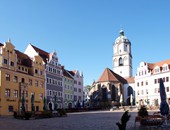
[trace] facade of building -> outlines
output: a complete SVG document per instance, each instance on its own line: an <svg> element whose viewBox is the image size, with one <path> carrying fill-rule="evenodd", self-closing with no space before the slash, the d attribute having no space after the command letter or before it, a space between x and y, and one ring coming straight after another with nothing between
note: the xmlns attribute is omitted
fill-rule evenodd
<svg viewBox="0 0 170 130"><path fill-rule="evenodd" d="M49 53L31 44L29 44L25 51L25 54L29 55L32 59L32 57L38 55L43 59L46 64L44 65L46 66L45 70L46 90L45 88L46 92L47 108L50 110L54 110L55 106L55 104L57 104L57 108L62 108L63 106L63 73L61 64L60 64L58 59L57 54L56 52Z"/></svg>
<svg viewBox="0 0 170 130"><path fill-rule="evenodd" d="M45 64L40 56L35 56L31 58L33 59L30 58L25 54L15 49L14 45L12 44L10 40L9 41L4 43L5 44L0 44L0 115L13 115L13 111L20 111L22 103L22 99L24 98L24 106L26 111L31 111L32 109L31 103L32 105L31 98L33 94L34 96L34 101L33 103L36 111L42 111L43 109L43 100L45 93L45 81L44 76Z"/></svg>
<svg viewBox="0 0 170 130"><path fill-rule="evenodd" d="M94 82L92 86L93 86L89 93L90 94L90 98L91 102L90 101L90 106L96 108L109 108L114 105L118 105L118 104L120 100L120 97L122 94L124 99L124 94L123 96L124 90L124 84L128 84L127 83L126 79L125 79L108 68L106 68L103 72L101 76L100 77L97 82Z"/></svg>
<svg viewBox="0 0 170 130"><path fill-rule="evenodd" d="M89 89L86 87L84 87L83 90L83 99L84 103L83 101L83 106L86 108L90 107L90 102Z"/></svg>
<svg viewBox="0 0 170 130"><path fill-rule="evenodd" d="M142 105L159 106L160 102L160 94L159 83L161 78L163 79L167 98L167 102L169 102L170 104L170 79L169 81L170 75L170 59L154 63L141 62L138 68L137 69L137 73L135 77L136 95L136 100L137 104Z"/></svg>
<svg viewBox="0 0 170 130"><path fill-rule="evenodd" d="M69 71L64 69L64 66L63 69L64 81L63 79L64 83L63 81L64 91L64 108L74 108L74 80L72 76L70 75Z"/></svg>
<svg viewBox="0 0 170 130"><path fill-rule="evenodd" d="M74 107L77 108L84 106L83 105L83 77L84 79L83 74L79 74L81 73L77 70L74 71L69 71L70 74L74 80Z"/></svg>

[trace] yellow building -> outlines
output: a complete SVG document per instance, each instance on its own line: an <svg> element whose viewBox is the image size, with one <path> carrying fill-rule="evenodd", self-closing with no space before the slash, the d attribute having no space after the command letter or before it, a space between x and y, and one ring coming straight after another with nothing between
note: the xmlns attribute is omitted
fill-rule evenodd
<svg viewBox="0 0 170 130"><path fill-rule="evenodd" d="M22 103L22 98L24 97L24 101L25 110L27 111L31 111L32 109L32 105L30 104L34 104L35 110L38 111L42 111L43 109L43 101L45 94L45 65L42 58L39 56L35 56L31 59L25 54L15 49L13 45L10 40L9 41L2 44L0 42L0 115L12 115L14 110L15 111L19 111L21 109ZM31 103L31 98L33 94L34 96L34 101L33 99Z"/></svg>

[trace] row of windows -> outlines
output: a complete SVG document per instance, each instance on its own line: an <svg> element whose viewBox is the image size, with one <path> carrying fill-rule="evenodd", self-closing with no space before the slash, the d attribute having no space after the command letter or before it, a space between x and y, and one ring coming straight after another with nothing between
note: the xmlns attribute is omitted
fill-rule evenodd
<svg viewBox="0 0 170 130"><path fill-rule="evenodd" d="M35 69L34 72L36 74L43 75L43 71L41 70Z"/></svg>
<svg viewBox="0 0 170 130"><path fill-rule="evenodd" d="M140 90L142 91L138 90L137 93L138 95L142 95L149 94L148 89L144 90ZM155 88L154 91L155 95L157 93L160 93L160 88ZM169 87L165 87L165 91L168 92L169 92Z"/></svg>
<svg viewBox="0 0 170 130"><path fill-rule="evenodd" d="M169 82L169 77L164 77L162 78L163 82ZM154 79L154 83L157 84L155 83L160 83L160 78L156 79Z"/></svg>
<svg viewBox="0 0 170 130"><path fill-rule="evenodd" d="M53 90L47 90L46 93L47 91L47 96L55 96L56 95L58 97L62 97L62 92Z"/></svg>
<svg viewBox="0 0 170 130"><path fill-rule="evenodd" d="M72 82L74 81L66 78L65 77L65 81L73 83Z"/></svg>
<svg viewBox="0 0 170 130"><path fill-rule="evenodd" d="M74 79L74 84L82 85L80 84L82 84L79 80L78 82L75 80Z"/></svg>
<svg viewBox="0 0 170 130"><path fill-rule="evenodd" d="M168 65L166 65L160 68L158 67L154 69L154 73L160 73L162 68L162 72L168 71L169 70Z"/></svg>
<svg viewBox="0 0 170 130"><path fill-rule="evenodd" d="M67 94L65 94L65 99L67 99L70 100L68 99L72 100L73 99L73 95Z"/></svg>
<svg viewBox="0 0 170 130"><path fill-rule="evenodd" d="M28 69L24 67L18 66L18 70L26 72L28 72Z"/></svg>
<svg viewBox="0 0 170 130"><path fill-rule="evenodd" d="M14 74L13 78L13 82L18 83L18 76L15 76ZM5 77L7 81L10 81L10 74L6 74ZM32 79L29 79L29 86L32 86L33 85L32 81L33 83ZM38 87L39 85L39 81L37 80L35 80L35 86ZM41 80L40 83L40 87L43 87L44 84ZM24 83L25 83L25 79L23 78L21 78L21 82Z"/></svg>
<svg viewBox="0 0 170 130"><path fill-rule="evenodd" d="M79 101L77 100L81 101L81 96L78 96L74 95L74 101Z"/></svg>
<svg viewBox="0 0 170 130"><path fill-rule="evenodd" d="M9 89L5 89L5 97L8 98L12 97L17 98L19 97L19 91L18 90L14 90L13 93L13 95L11 95L11 90ZM23 90L22 95L24 95L24 97L28 97L28 91L24 91ZM43 100L43 93L40 93L39 95L39 99L42 100ZM34 93L34 95L35 95L35 94Z"/></svg>
<svg viewBox="0 0 170 130"><path fill-rule="evenodd" d="M67 85L69 86L65 85L65 89L68 89L72 90L73 88L74 87Z"/></svg>
<svg viewBox="0 0 170 130"><path fill-rule="evenodd" d="M148 81L145 81L145 85L143 80L141 83L141 86L148 85ZM137 84L138 88L140 85L140 83L138 81Z"/></svg>
<svg viewBox="0 0 170 130"><path fill-rule="evenodd" d="M82 90L79 88L78 91L80 94ZM77 88L74 88L74 92L77 92Z"/></svg>
<svg viewBox="0 0 170 130"><path fill-rule="evenodd" d="M3 63L7 65L8 64L8 60L6 59L4 59ZM14 62L12 60L10 63L10 66L14 66Z"/></svg>
<svg viewBox="0 0 170 130"><path fill-rule="evenodd" d="M49 72L60 75L61 74L61 70L55 69L57 68L48 67L46 68Z"/></svg>
<svg viewBox="0 0 170 130"><path fill-rule="evenodd" d="M163 82L169 82L169 77L163 77L162 80L163 78ZM160 83L160 78L156 79L154 79L154 84ZM145 81L145 85L143 80L141 83L141 86L148 85L148 81ZM140 85L140 83L138 81L137 84L138 88Z"/></svg>
<svg viewBox="0 0 170 130"><path fill-rule="evenodd" d="M58 81L58 80L50 78L47 78L47 84L50 84L62 86L62 81Z"/></svg>

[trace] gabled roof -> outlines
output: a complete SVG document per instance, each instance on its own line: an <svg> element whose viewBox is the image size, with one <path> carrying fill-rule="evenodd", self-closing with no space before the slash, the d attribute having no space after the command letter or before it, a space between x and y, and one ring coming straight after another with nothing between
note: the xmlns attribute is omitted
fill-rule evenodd
<svg viewBox="0 0 170 130"><path fill-rule="evenodd" d="M39 54L43 59L43 60L46 64L47 60L48 58L49 60L49 53L31 44L30 44L34 49L38 54L39 52Z"/></svg>
<svg viewBox="0 0 170 130"><path fill-rule="evenodd" d="M68 71L73 77L75 75L74 71Z"/></svg>
<svg viewBox="0 0 170 130"><path fill-rule="evenodd" d="M135 81L134 77L130 77L125 79L128 81L126 82L131 83L135 83Z"/></svg>
<svg viewBox="0 0 170 130"><path fill-rule="evenodd" d="M17 55L17 58L21 61L17 63L21 65L23 65L29 67L33 66L32 65L32 61L29 57L29 56L17 50L15 50L15 51Z"/></svg>
<svg viewBox="0 0 170 130"><path fill-rule="evenodd" d="M153 69L157 66L161 67L165 64L169 64L167 65L170 66L170 59L166 59L168 60L164 60L159 62L151 63L147 63L148 67L148 69L150 69L153 73ZM146 63L146 62L145 61L145 63Z"/></svg>
<svg viewBox="0 0 170 130"><path fill-rule="evenodd" d="M128 82L124 79L124 78L119 75L115 73L111 70L108 68L106 68L100 77L97 82L120 82L124 84Z"/></svg>
<svg viewBox="0 0 170 130"><path fill-rule="evenodd" d="M66 77L73 79L70 75L68 71L68 70L63 69L63 75Z"/></svg>

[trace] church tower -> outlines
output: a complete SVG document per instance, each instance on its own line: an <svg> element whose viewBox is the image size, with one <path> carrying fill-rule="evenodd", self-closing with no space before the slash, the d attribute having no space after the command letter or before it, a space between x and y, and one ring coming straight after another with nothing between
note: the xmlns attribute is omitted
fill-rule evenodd
<svg viewBox="0 0 170 130"><path fill-rule="evenodd" d="M125 78L130 77L132 77L132 62L131 47L131 43L127 37L125 35L124 37L124 32L121 28L120 32L120 36L116 39L114 44L113 47L113 71L121 76Z"/></svg>

